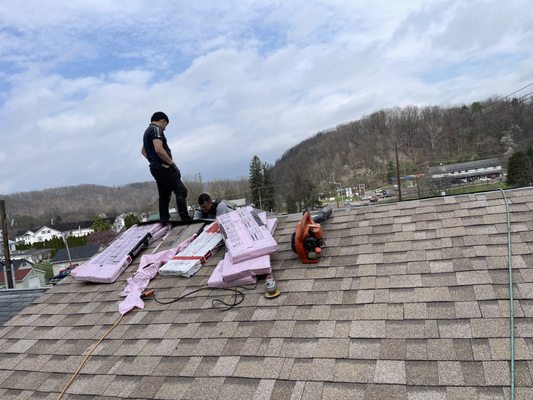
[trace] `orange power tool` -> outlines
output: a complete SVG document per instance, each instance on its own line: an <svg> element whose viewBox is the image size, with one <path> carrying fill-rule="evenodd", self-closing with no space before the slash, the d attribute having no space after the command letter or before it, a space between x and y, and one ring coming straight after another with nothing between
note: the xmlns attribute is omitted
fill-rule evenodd
<svg viewBox="0 0 533 400"><path fill-rule="evenodd" d="M291 239L291 247L294 252L296 252L302 263L309 264L318 263L322 253L322 248L324 247L323 232L320 223L326 220L332 214L332 209L328 207L323 209L320 213L312 217L307 209L304 213L302 218L298 223Z"/></svg>

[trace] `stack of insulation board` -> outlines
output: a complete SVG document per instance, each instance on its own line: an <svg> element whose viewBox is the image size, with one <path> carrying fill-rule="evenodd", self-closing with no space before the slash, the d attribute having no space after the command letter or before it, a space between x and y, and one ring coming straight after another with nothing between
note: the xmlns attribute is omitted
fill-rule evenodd
<svg viewBox="0 0 533 400"><path fill-rule="evenodd" d="M74 269L71 274L75 280L104 283L114 283L138 253L152 241L159 239L167 233L169 229L169 225L164 223L153 223L151 224L136 225L131 227L112 242L110 246L87 262Z"/></svg>
<svg viewBox="0 0 533 400"><path fill-rule="evenodd" d="M182 251L176 255L159 269L160 275L177 275L189 277L196 273L216 251L223 243L223 238L219 228L219 223L215 221L205 228L200 235L196 238Z"/></svg>
<svg viewBox="0 0 533 400"><path fill-rule="evenodd" d="M220 224L227 250L224 259L220 261L208 281L208 286L214 288L223 288L254 284L257 280L256 276L271 273L270 254L278 249L278 245L272 235L277 225L277 219L267 219L265 211L258 213L251 207L246 207L218 217L217 220Z"/></svg>

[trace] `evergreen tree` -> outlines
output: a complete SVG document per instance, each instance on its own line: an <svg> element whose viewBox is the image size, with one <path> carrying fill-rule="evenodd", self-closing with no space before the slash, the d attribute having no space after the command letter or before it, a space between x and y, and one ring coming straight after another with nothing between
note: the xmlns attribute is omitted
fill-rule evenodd
<svg viewBox="0 0 533 400"><path fill-rule="evenodd" d="M387 181L388 183L392 183L393 181L393 179L396 175L394 163L391 161L390 160L387 164Z"/></svg>
<svg viewBox="0 0 533 400"><path fill-rule="evenodd" d="M112 228L111 224L99 216L95 216L92 223L91 227L95 232L104 231L108 231Z"/></svg>
<svg viewBox="0 0 533 400"><path fill-rule="evenodd" d="M262 167L264 195L263 205L263 209L271 211L275 208L275 202L274 183L272 171L272 166L267 163L263 163Z"/></svg>
<svg viewBox="0 0 533 400"><path fill-rule="evenodd" d="M130 213L124 218L125 228L128 229L139 222L139 218L135 215L132 213Z"/></svg>
<svg viewBox="0 0 533 400"><path fill-rule="evenodd" d="M533 181L533 172L532 161L533 151L530 147L526 153L519 151L512 154L509 159L508 164L507 183L511 185L518 186L526 186L530 185Z"/></svg>
<svg viewBox="0 0 533 400"><path fill-rule="evenodd" d="M262 163L258 156L254 155L250 162L249 177L249 183L251 195L251 202L254 206L258 208L262 208L262 196L264 196L264 192L262 193L263 188L264 184L263 167Z"/></svg>

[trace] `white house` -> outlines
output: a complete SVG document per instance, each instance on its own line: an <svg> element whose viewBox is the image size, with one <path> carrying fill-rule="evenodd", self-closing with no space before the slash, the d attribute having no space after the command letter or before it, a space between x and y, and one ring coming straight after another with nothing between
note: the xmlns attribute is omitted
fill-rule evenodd
<svg viewBox="0 0 533 400"><path fill-rule="evenodd" d="M55 229L47 226L43 226L37 231L35 233L30 230L26 231L23 236L16 237L16 242L18 243L22 242L26 244L31 244L39 242L44 242L44 241L53 239L55 237L61 237L61 231Z"/></svg>
<svg viewBox="0 0 533 400"><path fill-rule="evenodd" d="M482 178L493 178L500 177L503 172L502 164L500 160L495 158L495 159L478 160L469 162L454 164L436 166L428 169L429 176L434 179L450 178L457 181L462 180L468 180L470 181Z"/></svg>

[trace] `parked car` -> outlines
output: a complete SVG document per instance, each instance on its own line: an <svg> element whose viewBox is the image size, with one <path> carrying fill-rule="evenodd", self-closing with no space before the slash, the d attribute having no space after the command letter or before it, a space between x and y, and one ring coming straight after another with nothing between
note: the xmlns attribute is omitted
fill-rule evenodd
<svg viewBox="0 0 533 400"><path fill-rule="evenodd" d="M488 182L492 180L488 177L482 177L478 180L481 182Z"/></svg>

